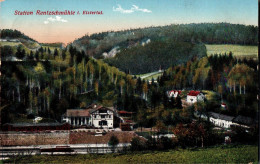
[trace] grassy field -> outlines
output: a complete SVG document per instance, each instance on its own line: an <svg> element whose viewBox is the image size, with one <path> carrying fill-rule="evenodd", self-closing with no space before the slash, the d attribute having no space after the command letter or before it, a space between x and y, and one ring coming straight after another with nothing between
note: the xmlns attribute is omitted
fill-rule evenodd
<svg viewBox="0 0 260 164"><path fill-rule="evenodd" d="M156 79L164 73L162 72L160 72L156 71L158 72L153 72L144 74L136 75L136 77L140 77L141 79L148 80L152 80L153 77L154 80L158 80Z"/></svg>
<svg viewBox="0 0 260 164"><path fill-rule="evenodd" d="M245 57L250 58L257 58L258 54L258 46L251 46L233 45L224 44L222 45L206 45L207 53L207 55L217 54L221 53L221 54L232 52L234 56L241 58Z"/></svg>
<svg viewBox="0 0 260 164"><path fill-rule="evenodd" d="M186 149L186 150L181 149L177 150L173 150L162 152L156 151L131 153L125 154L111 154L99 155L95 154L79 155L62 155L58 156L50 155L49 156L45 155L30 156L18 158L5 162L28 163L121 163L182 163L251 163L258 163L258 146L242 145L236 146L220 146L213 148L209 148L190 150Z"/></svg>
<svg viewBox="0 0 260 164"><path fill-rule="evenodd" d="M0 45L3 46L17 46L21 44L21 42L8 42L0 41Z"/></svg>

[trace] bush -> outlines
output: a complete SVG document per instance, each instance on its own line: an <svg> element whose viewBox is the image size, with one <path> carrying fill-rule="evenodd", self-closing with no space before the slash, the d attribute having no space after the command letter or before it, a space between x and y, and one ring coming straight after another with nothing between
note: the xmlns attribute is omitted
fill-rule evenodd
<svg viewBox="0 0 260 164"><path fill-rule="evenodd" d="M131 144L131 151L138 151L145 150L145 144L139 139L141 138L136 137L132 139Z"/></svg>
<svg viewBox="0 0 260 164"><path fill-rule="evenodd" d="M112 147L112 149L111 149L113 153L115 152L115 148L119 143L119 141L117 137L113 135L112 137L111 135L110 141L109 139L108 145Z"/></svg>
<svg viewBox="0 0 260 164"><path fill-rule="evenodd" d="M27 114L27 119L34 119L35 117L35 115L33 114L29 114L28 116Z"/></svg>

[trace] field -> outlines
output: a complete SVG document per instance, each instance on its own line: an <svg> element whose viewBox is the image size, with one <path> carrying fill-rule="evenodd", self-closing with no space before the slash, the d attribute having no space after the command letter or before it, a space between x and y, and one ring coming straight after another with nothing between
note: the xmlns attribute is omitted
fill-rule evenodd
<svg viewBox="0 0 260 164"><path fill-rule="evenodd" d="M7 42L1 41L0 44L0 46L11 46L13 50L14 54L17 50L17 47L20 45L22 45L23 48L21 49L25 49L25 51L27 54L30 53L31 49L32 51L36 51L36 50L39 46L38 44L33 42L34 43L24 42L25 43L17 42L11 42L5 41Z"/></svg>
<svg viewBox="0 0 260 164"><path fill-rule="evenodd" d="M207 43L206 47L207 51L207 55L217 54L221 53L221 54L232 52L234 56L241 58L247 57L248 58L257 58L258 56L258 46L251 46L233 45L208 45Z"/></svg>
<svg viewBox="0 0 260 164"><path fill-rule="evenodd" d="M136 77L139 77L143 80L152 80L153 77L154 80L158 80L156 79L164 73L162 72L155 71L157 72L153 72L144 74L136 75Z"/></svg>
<svg viewBox="0 0 260 164"><path fill-rule="evenodd" d="M7 42L3 41L0 41L0 45L3 46L17 46L21 44L21 42L11 42L5 41Z"/></svg>
<svg viewBox="0 0 260 164"><path fill-rule="evenodd" d="M28 163L170 163L231 163L257 163L258 159L258 147L250 145L239 145L237 146L220 146L211 148L197 149L192 150L190 149L180 149L161 152L158 151L140 152L124 154L111 154L99 155L95 154L81 155L62 155L58 156L50 155L46 155L30 156L13 159L12 161L5 161L5 162Z"/></svg>

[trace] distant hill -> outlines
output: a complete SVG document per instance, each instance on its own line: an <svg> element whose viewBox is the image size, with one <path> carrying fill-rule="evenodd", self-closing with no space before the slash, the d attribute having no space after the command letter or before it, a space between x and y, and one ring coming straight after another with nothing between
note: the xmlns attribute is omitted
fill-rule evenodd
<svg viewBox="0 0 260 164"><path fill-rule="evenodd" d="M36 42L38 42L28 36L17 30L7 29L3 29L1 30L0 31L0 38L2 39L6 39L21 38L27 40L28 40Z"/></svg>
<svg viewBox="0 0 260 164"><path fill-rule="evenodd" d="M227 44L250 45L258 45L258 27L250 25L249 26L237 24L223 23L200 23L198 24L176 24L165 26L152 27L133 29L118 31L113 31L98 33L90 35L86 35L74 41L71 45L75 46L78 50L84 50L90 56L97 58L104 58L103 53L108 53L116 47L119 47L118 50L126 48L130 48L139 45L145 44L146 41L152 42L158 40L172 39L176 42L190 42L194 43L215 44ZM113 53L112 56L116 56Z"/></svg>
<svg viewBox="0 0 260 164"><path fill-rule="evenodd" d="M171 65L180 64L195 56L202 57L206 52L202 44L225 44L248 45L257 45L258 41L258 27L254 26L249 26L237 24L223 23L200 23L198 24L182 24L163 26L134 29L119 31L112 31L99 33L90 35L86 35L76 40L71 44L79 50L85 51L88 55L98 59L105 59L105 62L115 66L124 71L129 70L133 74L145 73L158 70L161 65L164 69ZM193 48L197 49L198 54L194 54ZM122 55L128 55L127 57ZM170 42L175 44L168 43Z"/></svg>
<svg viewBox="0 0 260 164"><path fill-rule="evenodd" d="M24 49L28 52L32 50L33 51L34 51L41 47L40 46L38 42L28 36L17 30L7 29L2 29L1 31L0 29L0 34L1 38L0 43L1 46L9 46L14 48L15 50L17 46L22 46L22 49Z"/></svg>

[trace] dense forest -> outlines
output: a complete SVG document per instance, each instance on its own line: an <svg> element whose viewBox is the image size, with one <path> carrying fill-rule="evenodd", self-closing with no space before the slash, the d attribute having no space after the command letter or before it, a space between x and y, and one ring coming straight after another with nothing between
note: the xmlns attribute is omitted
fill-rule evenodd
<svg viewBox="0 0 260 164"><path fill-rule="evenodd" d="M26 54L30 58L20 62L2 62L1 71L2 74L1 79L1 106L7 106L2 111L2 123L14 121L17 113L24 114L32 113L32 114L55 119L60 120L62 114L69 108L77 108L84 107L96 101L108 106L113 106L118 94L122 93L125 85L132 82L131 76L119 71L117 68L109 66L101 61L90 58L83 52L79 52L75 48L71 47L67 50L65 49L61 51L56 50L50 53L52 60L37 61L36 56L33 52L30 55ZM49 53L43 50L43 54Z"/></svg>
<svg viewBox="0 0 260 164"><path fill-rule="evenodd" d="M186 62L190 60L195 57L200 58L206 56L206 47L201 44L195 44L184 42L175 42L171 39L172 40L159 41L155 41L143 46L137 46L130 49L125 49L120 52L113 58L108 58L103 61L118 68L124 71L128 71L132 74L140 74L157 71L160 69L166 69L174 65L178 65Z"/></svg>

